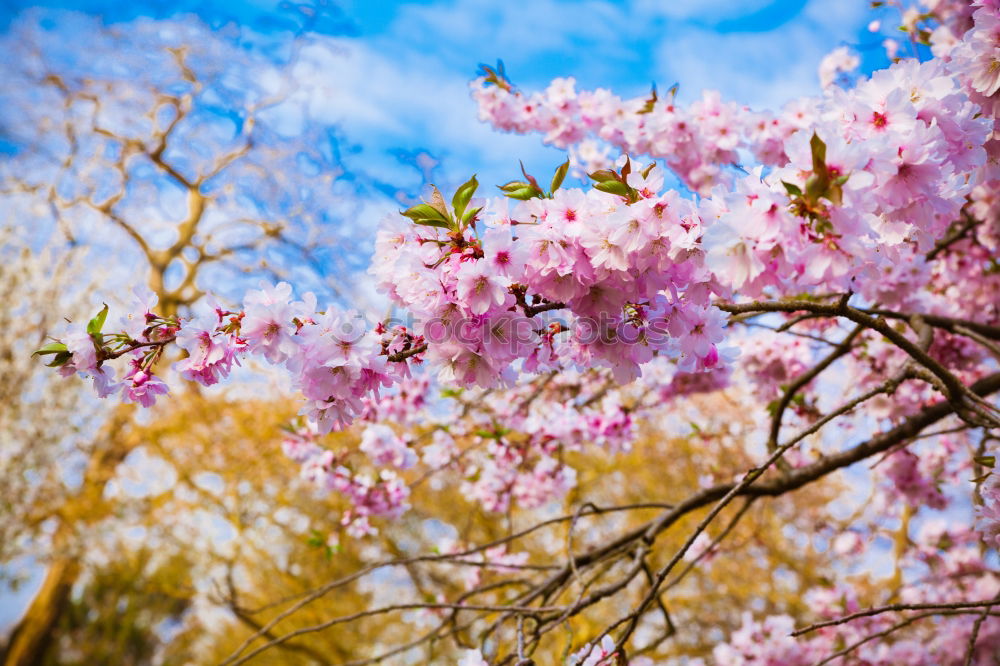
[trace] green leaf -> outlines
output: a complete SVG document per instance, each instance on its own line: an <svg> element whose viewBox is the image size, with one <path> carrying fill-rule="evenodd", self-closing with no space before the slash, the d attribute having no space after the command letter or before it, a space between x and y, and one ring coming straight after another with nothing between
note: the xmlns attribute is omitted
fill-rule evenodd
<svg viewBox="0 0 1000 666"><path fill-rule="evenodd" d="M431 185L432 193L431 200L428 204L440 213L445 219L449 219L449 213L443 197L440 191L434 184Z"/></svg>
<svg viewBox="0 0 1000 666"><path fill-rule="evenodd" d="M452 200L452 204L456 217L462 218L468 204L478 187L478 182L474 174L469 180L458 188L455 193Z"/></svg>
<svg viewBox="0 0 1000 666"><path fill-rule="evenodd" d="M530 200L531 198L535 198L539 196L539 192L532 186L504 193L509 198L520 200Z"/></svg>
<svg viewBox="0 0 1000 666"><path fill-rule="evenodd" d="M974 461L979 465L986 466L984 467L994 468L996 464L996 455L985 455L983 456L975 456Z"/></svg>
<svg viewBox="0 0 1000 666"><path fill-rule="evenodd" d="M814 201L825 195L829 186L829 180L825 173L815 173L806 181L806 194Z"/></svg>
<svg viewBox="0 0 1000 666"><path fill-rule="evenodd" d="M814 132L810 140L813 168L814 173L826 173L825 156L826 158L826 145L814 130Z"/></svg>
<svg viewBox="0 0 1000 666"><path fill-rule="evenodd" d="M834 205L838 206L842 205L842 188L837 185L830 185L827 189L826 194L826 198Z"/></svg>
<svg viewBox="0 0 1000 666"><path fill-rule="evenodd" d="M536 197L541 197L542 193L540 189L530 182L520 181L512 181L498 187L507 197L522 200L527 200Z"/></svg>
<svg viewBox="0 0 1000 666"><path fill-rule="evenodd" d="M414 206L400 213L405 217L409 218L415 223L420 225L433 226L448 229L452 227L451 221L436 208L430 204L422 203Z"/></svg>
<svg viewBox="0 0 1000 666"><path fill-rule="evenodd" d="M600 191L622 196L629 196L630 192L629 186L619 181L605 181L594 184L594 187Z"/></svg>
<svg viewBox="0 0 1000 666"><path fill-rule="evenodd" d="M642 108L636 113L641 114L646 114L652 112L658 99L655 83L652 84L650 97L646 100Z"/></svg>
<svg viewBox="0 0 1000 666"><path fill-rule="evenodd" d="M427 219L413 219L414 223L419 225L426 226L431 226L446 229L451 229L451 225L448 223L441 222L437 220Z"/></svg>
<svg viewBox="0 0 1000 666"><path fill-rule="evenodd" d="M562 184L567 174L570 164L569 160L568 160L559 166L556 171L551 182L550 193L556 192Z"/></svg>
<svg viewBox="0 0 1000 666"><path fill-rule="evenodd" d="M497 187L504 192L510 192L515 191L522 188L531 187L530 183L523 181L511 181Z"/></svg>
<svg viewBox="0 0 1000 666"><path fill-rule="evenodd" d="M785 181L781 181L787 192L789 196L796 197L801 197L803 193L801 189L797 185Z"/></svg>
<svg viewBox="0 0 1000 666"><path fill-rule="evenodd" d="M643 178L648 178L650 172L654 169L657 163L653 162L648 165L640 172Z"/></svg>
<svg viewBox="0 0 1000 666"><path fill-rule="evenodd" d="M599 170L589 174L589 177L596 182L618 181L618 174L610 170Z"/></svg>
<svg viewBox="0 0 1000 666"><path fill-rule="evenodd" d="M54 356L52 361L45 366L49 367L59 367L66 364L73 356L67 351L65 352L59 352Z"/></svg>
<svg viewBox="0 0 1000 666"><path fill-rule="evenodd" d="M67 347L64 343L58 342L53 342L45 345L35 351L32 355L40 355L55 354L68 351Z"/></svg>
<svg viewBox="0 0 1000 666"><path fill-rule="evenodd" d="M482 429L475 431L475 434L480 437L487 439L500 439L505 435L511 432L512 430L495 425L493 430Z"/></svg>
<svg viewBox="0 0 1000 666"><path fill-rule="evenodd" d="M630 157L626 156L626 163L622 168L620 174L620 180L627 183L627 178L631 171L631 164Z"/></svg>
<svg viewBox="0 0 1000 666"><path fill-rule="evenodd" d="M467 224L471 220L482 210L482 206L466 210L464 214L462 215L461 220L463 224Z"/></svg>
<svg viewBox="0 0 1000 666"><path fill-rule="evenodd" d="M498 60L496 68L483 64L479 64L480 75L484 76L487 83L492 83L505 90L511 90L512 86L506 74L504 65L502 61Z"/></svg>
<svg viewBox="0 0 1000 666"><path fill-rule="evenodd" d="M107 317L109 309L107 304L104 304L104 306L100 312L87 323L87 333L93 336L101 335L100 334Z"/></svg>
<svg viewBox="0 0 1000 666"><path fill-rule="evenodd" d="M315 529L310 530L311 535L307 538L306 543L309 546L314 547L318 547L326 545L327 540L321 532Z"/></svg>

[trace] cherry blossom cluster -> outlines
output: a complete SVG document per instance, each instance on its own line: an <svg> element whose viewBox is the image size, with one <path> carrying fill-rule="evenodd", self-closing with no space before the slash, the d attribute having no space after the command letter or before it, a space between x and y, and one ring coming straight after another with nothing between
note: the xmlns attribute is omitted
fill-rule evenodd
<svg viewBox="0 0 1000 666"><path fill-rule="evenodd" d="M982 504L976 507L977 518L976 527L981 533L987 545L1000 551L1000 475L991 474L989 480L981 489L981 496ZM996 462L995 454L991 461Z"/></svg>
<svg viewBox="0 0 1000 666"><path fill-rule="evenodd" d="M409 363L418 363L422 340L403 327L370 326L356 313L329 308L318 312L315 296L308 292L301 301L293 301L291 285L283 283L248 292L241 310L229 310L219 305L189 318L160 316L154 312L156 297L137 292L133 312L123 318L121 332L102 333L108 312L107 306L85 326L70 323L60 339L39 349L36 354L53 356L52 363L65 377L77 374L92 378L97 393L101 398L120 392L122 399L149 407L169 389L153 372L153 367L171 344L182 350L184 357L172 365L181 378L209 387L228 377L241 358L252 356L285 369L306 403L302 410L321 433L345 427L364 411L364 399L409 376ZM125 357L129 367L122 380L116 381L111 361Z"/></svg>
<svg viewBox="0 0 1000 666"><path fill-rule="evenodd" d="M317 442L320 433L312 423L304 422L297 428L289 428L282 442L283 451L292 460L302 465L302 477L324 490L338 493L350 505L341 515L340 523L346 535L356 539L374 534L378 531L370 522L372 517L399 518L409 507L407 501L411 490L394 469L386 468L371 472L354 470L348 465L347 456L322 447ZM376 463L390 467L405 468L413 465L412 452L383 425L366 432L361 448Z"/></svg>
<svg viewBox="0 0 1000 666"><path fill-rule="evenodd" d="M1000 621L991 616L974 629L985 603L1000 594L1000 579L983 558L976 545L978 535L965 528L947 525L944 521L932 521L922 527L904 558L906 565L927 573L919 585L906 585L897 593L900 603L919 607L907 615L889 612L866 615L795 635L796 630L805 627L787 615L773 615L757 621L747 612L741 628L732 634L728 642L716 646L713 656L716 663L740 665L770 663L795 666L816 664L850 647L854 648L841 661L847 664L869 664L948 665L970 663L985 666L991 663L1000 648ZM865 610L853 588L844 586L811 590L804 599L818 622L837 620ZM907 634L882 640L871 639L918 614L921 606L928 610L941 605L941 616L923 619L907 627ZM964 661L970 633L978 630L975 650L971 662ZM865 553L860 548L849 554L854 559L860 559ZM956 604L965 612L956 613L948 604Z"/></svg>
<svg viewBox="0 0 1000 666"><path fill-rule="evenodd" d="M77 375L92 379L95 393L102 398L118 394L125 403L137 403L145 407L153 406L157 396L168 393L168 387L153 371L153 366L161 355L164 345L175 340L181 325L176 318L161 317L150 311L156 299L136 297L145 313L140 316L130 316L122 320L123 331L112 334L101 333L110 310L107 305L85 325L69 322L61 339L44 346L34 353L40 356L53 356L48 366L59 368L59 373L65 377ZM117 380L115 372L106 362L121 357L128 359L123 379Z"/></svg>
<svg viewBox="0 0 1000 666"><path fill-rule="evenodd" d="M888 294L877 285L884 274L919 259L959 216L967 196L978 181L987 155L982 147L990 130L977 108L962 93L955 79L937 62L918 64L908 60L877 74L854 89L826 99L811 138L802 132L795 133L784 144L790 163L762 178L760 172L737 181L733 191L714 195L705 205L719 220L705 231L706 263L723 284L750 296L760 295L765 287L786 292L809 286L837 291L855 290L873 301ZM908 87L923 94L904 96Z"/></svg>
<svg viewBox="0 0 1000 666"><path fill-rule="evenodd" d="M995 251L1000 245L1000 218L997 193L1000 189L1000 98L997 94L1000 89L1000 15L1000 7L995 0L979 0L971 3L958 0L935 2L924 0L927 12L916 15L925 22L923 31L919 26L909 26L958 77L971 101L982 109L983 116L991 120L992 133L984 145L988 155L988 166L983 182L972 191L973 211L977 218L988 221L979 232L981 243Z"/></svg>
<svg viewBox="0 0 1000 666"><path fill-rule="evenodd" d="M865 596L918 607L907 615L891 610L882 613L860 614L870 605L861 603L857 589L841 584L811 590L804 599L816 622L829 622L858 613L858 618L840 621L806 632L799 631L806 625L783 613L756 620L749 612L744 615L743 626L713 651L716 664L816 664L853 645L843 664L990 664L1000 647L1000 620L988 616L977 629L977 619L989 601L1000 596L1000 577L982 543L994 549L1000 528L997 512L1000 507L1000 492L995 473L988 471L979 489L983 503L975 508L978 519L974 528L941 517L925 518L901 544L906 544L895 555L899 570L909 572L891 598L876 592ZM909 448L895 451L878 464L885 465L885 483L880 484L870 507L875 517L866 528L864 521L854 521L850 532L830 526L830 546L847 570L879 556L872 552L877 536L895 537L888 518L900 519L905 530L909 518L924 509L944 510L954 501L942 490L967 484L971 471L969 461L954 467L955 455L969 444L956 435L941 435L918 453ZM922 610L931 618L907 627L907 634L876 641L871 639L891 630ZM971 663L964 660L973 630L977 635ZM995 455L976 458L986 468L995 466ZM941 614L931 612L940 607Z"/></svg>
<svg viewBox="0 0 1000 666"><path fill-rule="evenodd" d="M857 69L860 64L860 58L844 45L836 48L823 58L819 66L820 85L825 89L829 88L836 84L839 78Z"/></svg>
<svg viewBox="0 0 1000 666"><path fill-rule="evenodd" d="M924 519L895 553L899 570L910 572L889 598L878 585L865 596L917 607L905 614L890 608L884 612L866 613L871 604L862 604L857 588L841 583L811 590L803 597L811 615L820 626L812 628L784 613L757 619L745 612L741 628L713 650L714 663L743 665L769 663L793 666L817 664L843 651L842 664L990 664L1000 646L1000 621L990 616L976 629L978 615L1000 592L1000 576L980 546L981 538L994 539L999 494L992 473L981 487L985 505L976 509L982 522L977 531L943 518ZM847 571L879 556L872 551L878 535L893 538L893 528L885 525L886 516L904 520L903 515L914 515L922 508L943 509L951 501L941 493L941 486L966 480L969 468L929 470L928 459L904 449L892 453L882 464L892 467L885 473L889 483L881 485L870 507L880 520L852 522L851 531L841 531L835 524L825 531L830 547ZM960 441L951 436L941 436L929 450L940 463L960 448ZM977 637L971 663L964 660L973 630ZM906 621L922 611L928 614L911 626ZM907 627L906 635L891 635L899 623ZM996 457L986 456L980 459L985 465L993 465ZM858 588L867 587L858 575ZM884 634L889 638L872 640Z"/></svg>
<svg viewBox="0 0 1000 666"><path fill-rule="evenodd" d="M748 337L740 343L741 354L739 366L759 393L761 397L769 401L778 398L783 387L807 370L814 360L814 354L807 339L763 331L759 331Z"/></svg>
<svg viewBox="0 0 1000 666"><path fill-rule="evenodd" d="M620 161L621 171L595 171L592 191L558 190L559 173L547 195L530 175L500 187L509 201L487 201L461 220L451 218L443 203L411 215L418 225L381 231L374 274L393 299L417 317L417 331L434 321L442 345L430 352L431 360L447 368L440 378L468 384L506 384L511 361L525 358L528 371L545 370L557 362L611 365L620 382L633 378L653 354L672 354L694 369L710 368L717 363L723 318L711 307L710 296L796 294L806 290L860 293L866 300L892 307L916 298L924 310L982 317L941 293L918 293L934 276L925 256L963 212L969 198L990 171L984 147L993 123L971 102L947 64L937 60L926 63L900 62L847 92L839 89L811 105L810 132L794 130L781 140L781 168L752 172L699 204L665 191L659 166L633 172L629 161ZM568 324L558 322L560 338L535 319L550 307L562 310ZM479 83L496 96L517 96L508 83L495 77ZM599 343L586 336L597 328ZM657 116L653 109L633 116Z"/></svg>
<svg viewBox="0 0 1000 666"><path fill-rule="evenodd" d="M729 351L720 346L726 316L708 302L713 290L696 243L701 227L694 204L672 192L660 193L664 177L657 167L634 173L626 160L620 172L601 172L602 183L588 191L558 189L567 164L556 175L549 198L530 175L503 186L511 199L488 200L470 212L458 205L454 216L440 203L437 209L426 203L407 212L416 225L401 225L393 218L379 231L372 271L381 289L415 318L414 328L430 342L427 357L439 370L438 380L466 386L508 386L514 381L514 362L531 374L568 367L609 366L620 384L639 377L640 367L657 355L670 356L686 371L710 369L725 361ZM455 194L470 198L477 185L474 178ZM558 319L541 316L558 309Z"/></svg>
<svg viewBox="0 0 1000 666"><path fill-rule="evenodd" d="M783 141L795 131L809 126L814 116L807 100L793 104L781 115L751 112L748 108L722 100L719 93L706 90L701 99L686 107L675 101L675 88L661 99L655 91L648 97L624 100L605 89L577 92L574 78L555 79L543 93L523 94L506 79L501 66L496 69L484 67L485 74L471 83L473 96L479 106L479 118L504 131L543 133L545 142L560 148L575 149L578 163L588 171L606 167L606 153L593 144L593 139L598 139L625 153L663 158L684 184L693 190L707 194L728 166L740 162L739 151L752 149L756 157L766 164L784 164Z"/></svg>
<svg viewBox="0 0 1000 666"><path fill-rule="evenodd" d="M665 100L619 100L605 90L576 92L571 81L557 80L545 93L525 96L492 70L472 84L483 117L503 130L548 132L546 139L564 148L589 133L599 136L626 152L661 158L693 189L713 196L700 208L706 264L722 284L752 296L766 287L799 291L808 286L840 290L855 289L876 301L885 274L920 271L920 256L959 214L968 197L988 202L979 213L995 212L996 149L991 135L994 128L995 52L998 43L995 9L984 3L974 14L974 28L953 48L954 55L924 63L905 59L847 91L834 87L822 99L802 100L767 122L753 123L754 114L708 98L680 112L672 97ZM750 149L760 164L777 168L739 178L733 187L711 191L732 179L719 178L719 165L738 162L736 149ZM684 162L677 141L717 168L710 177L692 177L693 168ZM983 234L996 235L995 215L983 214ZM766 140L761 133L776 123L782 129ZM722 132L732 141L719 144Z"/></svg>
<svg viewBox="0 0 1000 666"><path fill-rule="evenodd" d="M576 484L576 470L567 461L567 454L599 449L613 454L630 450L637 435L636 422L665 401L722 388L729 376L720 370L709 373L683 373L665 359L658 360L642 380L620 388L608 370L549 374L515 387L497 391L447 391L448 401L433 398L434 387L426 376L405 378L377 398L366 397L359 442L329 448L315 425L304 420L288 427L281 446L288 457L302 465L302 476L323 489L339 493L350 505L341 524L350 537L374 533L369 517L397 517L405 511L410 491L404 474L415 469L418 478L428 476L433 484L442 473L457 476L463 496L490 512L507 512L513 505L526 510L541 508L561 500Z"/></svg>

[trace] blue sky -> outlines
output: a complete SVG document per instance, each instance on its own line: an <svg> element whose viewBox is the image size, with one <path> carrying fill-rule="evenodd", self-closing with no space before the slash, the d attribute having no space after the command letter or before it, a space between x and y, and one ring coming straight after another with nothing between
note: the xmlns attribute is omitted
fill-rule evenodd
<svg viewBox="0 0 1000 666"><path fill-rule="evenodd" d="M346 104L338 110L347 136L362 141L366 154L377 154L391 146L426 147L443 162L437 176L448 184L462 182L472 170L481 173L483 183L502 182L514 175L518 158L538 173L547 172L563 159L559 151L543 149L534 137L500 136L478 123L466 86L478 63L502 58L515 82L524 90L540 89L556 76L575 76L581 88L607 87L624 96L646 94L654 80L663 89L679 82L681 100L696 99L704 88L720 89L726 97L758 107L778 106L796 95L818 92L816 68L823 55L840 44L878 43L864 28L871 17L863 0L812 1L721 0L714 3L687 0L619 2L536 0L525 13L520 4L475 0L402 3L353 0L344 11L357 25L357 36L345 39L349 54L335 74L366 93L353 99L371 102L358 108Z"/></svg>
<svg viewBox="0 0 1000 666"><path fill-rule="evenodd" d="M335 59L319 55L314 79L327 91L313 108L321 120L338 124L343 138L346 167L376 175L384 194L396 194L395 187L412 196L422 181L417 169L400 163L426 151L438 163L431 175L444 190L463 181L475 171L484 183L504 182L515 175L519 158L535 173L547 173L563 160L561 152L542 147L536 138L500 135L479 123L466 85L480 63L503 59L512 78L524 90L540 89L556 76L575 76L581 88L607 87L624 96L645 94L653 81L662 89L679 82L681 100L695 99L705 87L721 90L725 97L757 107L777 107L796 95L817 93L816 68L823 55L840 44L874 47L881 40L864 30L872 15L865 0L621 0L535 0L529 4L486 0L342 0L309 25L341 51ZM285 31L303 23L303 12L272 2L193 1L114 3L104 0L34 2L0 0L0 27L20 10L40 6L98 14L113 24L144 16L163 18L194 14L213 26L233 21L262 33ZM376 184L365 217L394 209L393 201L381 198ZM867 68L883 65L878 49L865 50Z"/></svg>
<svg viewBox="0 0 1000 666"><path fill-rule="evenodd" d="M306 74L318 91L312 108L317 119L337 125L346 167L376 176L365 187L358 223L374 228L381 216L398 208L394 193L416 194L424 178L411 163L417 155L433 156L424 165L434 165L429 176L447 191L475 172L487 186L515 176L519 158L536 174L548 174L564 159L560 151L543 147L536 138L499 134L479 123L467 87L479 64L503 59L512 78L524 91L542 88L554 77L575 76L581 88L607 87L624 96L645 94L654 80L662 90L679 82L681 100L695 99L705 87L721 90L724 97L757 107L777 107L793 97L818 93L816 68L823 55L842 43L862 47L866 70L886 64L874 46L881 40L864 29L873 16L864 0L632 0L534 0L528 4L497 0L344 0L320 18L306 23L324 47L303 53L313 66ZM304 13L272 2L190 1L118 3L107 0L32 3L0 0L0 31L23 10L39 7L101 15L107 23L122 24L139 17L170 18L193 14L215 27L234 21L264 35L302 29ZM17 618L38 583L37 578L17 594L0 601L0 628ZM336 57L329 56L329 45L339 49Z"/></svg>

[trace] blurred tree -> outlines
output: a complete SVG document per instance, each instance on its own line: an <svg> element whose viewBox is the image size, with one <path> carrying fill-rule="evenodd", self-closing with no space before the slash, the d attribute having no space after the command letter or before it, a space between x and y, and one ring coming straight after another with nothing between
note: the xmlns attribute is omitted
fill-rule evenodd
<svg viewBox="0 0 1000 666"><path fill-rule="evenodd" d="M33 658L49 663L217 663L288 607L287 602L381 560L440 550L443 542L488 543L552 515L586 505L608 506L675 501L697 487L706 469L723 479L751 463L743 443L753 426L733 421L742 413L739 395L695 397L687 410L701 426L687 438L663 436L663 423L647 422L634 450L627 455L573 454L582 476L562 506L520 512L503 520L478 508L448 475L413 484L412 509L402 520L381 522L376 539L345 539L328 553L325 535L339 531L337 516L347 506L338 496L321 494L295 480L299 467L281 454L279 425L294 416L294 402L190 393L176 397L169 411L154 411L148 424L123 420L96 437L82 484L64 488L55 460L47 460L52 486L45 499L22 503L4 494L11 520L5 529L24 528L22 511L34 507L44 515L54 506L64 528L66 552L59 552L46 580L64 583L48 597L52 623ZM704 655L711 648L713 631L738 626L742 609L761 598L769 611L794 610L831 565L829 555L807 549L791 560L792 542L818 524L831 522L823 507L836 489L829 481L742 513L737 506L725 514L722 523L741 518L718 548L751 555L738 558L715 557L711 566L697 566L672 589L672 604L649 628L650 654ZM329 619L351 615L415 592L425 600L454 599L482 585L479 604L504 599L487 588L503 578L488 571L476 582L469 577L475 568L443 563L430 568L412 568L343 586L276 625L266 638L297 630L307 632L254 659L258 663L293 664L338 663L392 649L400 637L431 630L448 615L429 609L356 620L347 631L309 631ZM623 514L582 515L571 529L565 521L516 544L534 562L545 562L593 542L612 525L618 531L639 525L654 509ZM542 654L561 654L577 635L591 635L643 592L636 588L610 606L598 606L569 622L570 633L551 635ZM12 263L7 285L13 301L22 303L50 266L22 251L24 266ZM70 404L50 406L67 414L79 409L74 384L54 378L48 390L63 391ZM358 453L357 432L328 435L327 447ZM423 648L427 661L454 654L455 643L439 640ZM6 357L31 371L27 355L11 351ZM784 571L789 583L775 587L770 576L774 570ZM24 448L57 457L56 444ZM29 410L26 424L53 429ZM469 410L479 403L477 396L455 396ZM48 321L21 343L37 344ZM23 478L24 465L3 468L13 478ZM95 451L118 454L115 464L106 456L95 466ZM21 480L25 493L38 492L38 484ZM55 298L61 293L58 280L52 282ZM661 556L680 544L670 541Z"/></svg>
<svg viewBox="0 0 1000 666"><path fill-rule="evenodd" d="M100 417L88 409L88 398L47 377L30 358L30 347L39 341L56 325L60 307L84 316L74 302L79 290L93 284L94 272L87 270L85 252L75 247L62 252L48 246L39 252L32 244L26 228L6 224L0 227L0 285L5 297L5 307L0 308L0 374L5 378L0 391L0 430L3 434L0 456L0 561L28 562L34 557L46 562L45 551L62 547L65 533L58 530L59 515L67 489L75 486L85 442L100 424ZM56 557L37 597L47 599L45 614L27 615L10 640L11 647L19 637L31 635L37 625L51 623L66 600L78 570L72 560ZM7 571L5 583L14 587L23 582L24 570Z"/></svg>
<svg viewBox="0 0 1000 666"><path fill-rule="evenodd" d="M54 639L46 645L40 663L55 666L84 666L90 664L115 664L125 666L137 666L153 663L165 640L169 640L171 625L179 624L191 605L190 556L184 552L175 552L166 561L148 548L141 547L131 551L120 552L102 566L92 568L79 593L70 599L53 632ZM176 648L172 658L158 662L168 666L190 663L194 655Z"/></svg>
<svg viewBox="0 0 1000 666"><path fill-rule="evenodd" d="M252 658L258 664L359 663L437 630L441 636L407 653L428 663L456 656L456 647L471 639L461 628L472 616L429 607L384 614L370 611L415 597L430 602L469 596L469 603L502 605L511 586L527 577L504 572L446 563L388 568L362 576L373 564L429 552L447 552L448 544L486 544L557 515L573 515L573 507L647 505L634 512L580 515L573 524L563 520L511 544L510 550L541 566L600 541L603 534L640 525L664 502L676 501L698 486L706 468L723 477L734 474L751 459L742 442L753 426L733 423L737 403L719 394L690 401L702 428L690 437L665 436L662 424L648 420L634 450L623 457L600 453L579 454L572 464L585 473L560 507L549 505L507 517L481 510L448 473L415 485L411 510L401 519L377 521L378 536L362 540L346 538L328 548L327 535L340 530L336 516L348 505L337 495L319 494L291 480L297 466L282 456L276 444L282 435L275 425L293 414L293 403L227 400L190 394L177 401L174 409L131 433L152 455L179 470L178 486L149 501L157 508L144 519L157 528L143 537L163 555L183 548L201 554L195 577L214 582L202 591L183 628L160 655L168 661L197 643L195 663L219 664L244 642L301 599L322 588L328 592L277 623L263 635L269 639L299 630L302 634ZM832 554L794 545L819 524L832 523L824 505L841 488L831 479L775 501L727 510L714 536L721 540L710 556L669 585L673 601L645 625L648 655L703 656L710 652L714 635L739 625L743 610L754 604L771 611L801 610L803 592L817 585L832 566ZM593 634L642 596L643 587L631 586L622 596L567 621L566 632L551 634L536 656L539 664L552 664L573 645L574 636ZM208 511L224 522L231 537L224 549L201 544L190 532L189 518ZM325 444L334 451L359 453L357 431L329 435ZM688 517L649 565L655 570L699 516ZM590 585L613 582L620 565L609 565ZM182 470L195 470L214 479L211 485ZM774 571L782 572L782 584L774 584ZM336 618L348 618L317 631ZM720 526L733 525L724 535Z"/></svg>
<svg viewBox="0 0 1000 666"><path fill-rule="evenodd" d="M184 312L201 297L203 284L247 285L245 275L287 276L331 299L350 278L354 256L340 252L343 239L334 221L346 210L333 185L339 173L333 134L311 119L291 71L301 44L287 31L267 38L265 44L250 44L234 25L216 33L194 20L134 22L105 28L99 20L72 14L28 13L17 20L2 41L6 55L0 68L7 84L0 93L0 135L8 152L0 162L0 191L5 229L20 229L16 243L4 242L4 253L47 252L2 274L8 301L2 317L17 319L19 327L4 328L0 356L12 378L1 390L22 400L4 401L4 488L2 561L37 562L48 566L41 588L11 635L4 653L4 664L37 664L81 571L82 559L100 522L121 509L105 488L137 443L127 435L134 413L128 406L109 410L50 384L35 363L25 362L25 349L53 330L55 313L67 313L64 300L98 273L106 286L142 273L166 314ZM88 248L85 266L72 259Z"/></svg>

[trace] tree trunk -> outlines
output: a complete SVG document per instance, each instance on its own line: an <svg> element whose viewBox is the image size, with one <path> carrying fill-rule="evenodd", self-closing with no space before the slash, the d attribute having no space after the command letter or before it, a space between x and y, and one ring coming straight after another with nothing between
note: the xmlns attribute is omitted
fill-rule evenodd
<svg viewBox="0 0 1000 666"><path fill-rule="evenodd" d="M120 405L115 410L106 428L106 433L91 456L79 490L56 513L59 523L52 540L51 552L53 556L42 585L14 630L0 661L0 666L33 666L40 664L45 652L54 640L54 630L68 602L70 593L82 570L78 534L85 533L87 526L98 522L110 512L111 508L103 496L105 486L134 445L124 437L125 425L131 420L133 409L132 405Z"/></svg>
<svg viewBox="0 0 1000 666"><path fill-rule="evenodd" d="M54 629L68 601L73 586L81 574L81 559L76 545L77 531L99 521L112 510L103 497L105 485L114 475L117 467L137 443L123 436L134 415L134 405L120 404L114 411L90 459L80 489L56 512L59 524L53 537L52 548L53 559L48 569L42 586L13 631L7 645L0 653L0 666L33 666L40 664L45 652L54 640ZM160 301L162 314L166 316L177 315L177 296L163 289L163 269L152 266L150 282Z"/></svg>
<svg viewBox="0 0 1000 666"><path fill-rule="evenodd" d="M43 584L14 630L9 641L3 657L3 666L32 666L40 664L45 651L50 645L54 629L67 603L72 588L80 573L80 564L78 558L72 555L56 557L47 569ZM58 550L67 539L61 534L64 530L61 526L53 540L54 550Z"/></svg>

